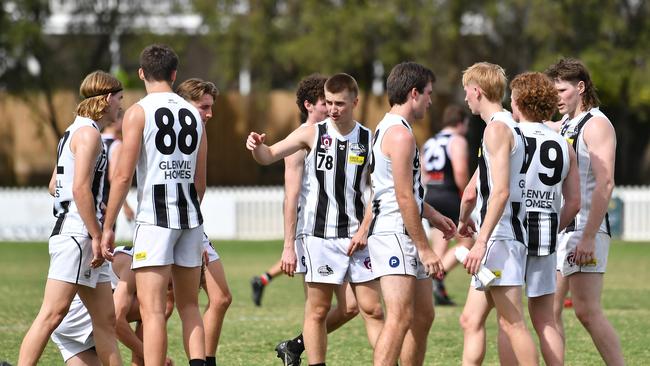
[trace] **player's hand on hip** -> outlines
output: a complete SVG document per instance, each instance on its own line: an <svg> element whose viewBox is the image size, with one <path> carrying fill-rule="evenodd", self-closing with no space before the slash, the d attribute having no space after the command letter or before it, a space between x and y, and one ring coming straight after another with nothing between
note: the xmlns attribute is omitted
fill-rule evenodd
<svg viewBox="0 0 650 366"><path fill-rule="evenodd" d="M256 149L256 148L264 143L266 135L264 134L259 134L255 132L251 132L248 136L246 143L246 146L248 150L252 151Z"/></svg>
<svg viewBox="0 0 650 366"><path fill-rule="evenodd" d="M486 251L486 243L479 240L478 239L472 248L467 255L464 262L463 261L463 266L466 268L468 273L473 275L478 273L481 264Z"/></svg>
<svg viewBox="0 0 650 366"><path fill-rule="evenodd" d="M419 251L419 256L427 274L430 276L439 277L444 274L444 268L441 259L435 254L431 248L429 248L423 251Z"/></svg>
<svg viewBox="0 0 650 366"><path fill-rule="evenodd" d="M113 258L113 253L115 237L114 231L111 229L105 229L101 238L101 256L105 259L112 262Z"/></svg>
<svg viewBox="0 0 650 366"><path fill-rule="evenodd" d="M281 267L282 271L288 275L288 276L293 277L295 273L297 265L297 259L295 251L293 247L285 247L283 250L281 260Z"/></svg>

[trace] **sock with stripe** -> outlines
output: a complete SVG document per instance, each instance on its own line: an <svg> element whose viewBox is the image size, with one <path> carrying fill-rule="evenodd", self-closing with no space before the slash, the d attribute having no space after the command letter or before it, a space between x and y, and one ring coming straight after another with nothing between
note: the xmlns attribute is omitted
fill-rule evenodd
<svg viewBox="0 0 650 366"><path fill-rule="evenodd" d="M265 274L260 275L261 280L263 285L266 286L272 279L272 275L267 272L263 273Z"/></svg>

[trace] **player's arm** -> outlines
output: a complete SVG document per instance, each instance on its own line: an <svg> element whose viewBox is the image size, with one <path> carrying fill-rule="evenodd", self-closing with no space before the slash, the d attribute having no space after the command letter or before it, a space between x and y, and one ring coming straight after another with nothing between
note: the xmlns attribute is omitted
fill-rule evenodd
<svg viewBox="0 0 650 366"><path fill-rule="evenodd" d="M51 178L51 179L48 185L48 191L50 194L50 195L54 196L56 192L56 184L57 170L57 166L55 165Z"/></svg>
<svg viewBox="0 0 650 366"><path fill-rule="evenodd" d="M492 122L486 128L484 134L484 143L485 147L492 158L490 162L491 168L489 172L491 180L493 183L488 200L487 210L475 243L465 260L464 265L468 272L473 274L477 273L482 259L485 253L487 247L487 243L502 215L510 195L509 188L510 172L510 156L512 145L512 134L509 128L506 124Z"/></svg>
<svg viewBox="0 0 650 366"><path fill-rule="evenodd" d="M97 158L101 152L102 144L99 131L92 127L81 127L73 136L70 145L71 150L75 158L72 191L74 200L80 216L92 239L93 257L91 264L95 268L102 264L104 260L101 253L100 244L102 233L101 226L97 219L96 214L95 202L91 187L94 177L94 169L96 164Z"/></svg>
<svg viewBox="0 0 650 366"><path fill-rule="evenodd" d="M131 327L128 320L128 316L135 298L135 278L134 273L130 268L131 256L124 254L119 254L115 256L112 267L114 271L119 278L118 284L114 291L113 296L116 320L116 335L119 340L133 352L133 354L139 357L144 357L143 352L143 343L138 337Z"/></svg>
<svg viewBox="0 0 650 366"><path fill-rule="evenodd" d="M560 214L558 232L559 232L565 229L575 217L579 211L581 203L581 198L579 172L577 162L576 154L572 147L568 146L569 156L569 169L566 177L563 182L562 189L562 193L564 201Z"/></svg>
<svg viewBox="0 0 650 366"><path fill-rule="evenodd" d="M476 205L477 199L477 194L476 185L478 174L478 169L476 169L467 185L466 185L461 198L459 218L458 233L460 236L467 237L471 237L476 231L475 225L471 218L471 214Z"/></svg>
<svg viewBox="0 0 650 366"><path fill-rule="evenodd" d="M347 255L350 256L356 251L365 248L367 245L367 241L370 225L372 221L373 214L372 213L372 196L371 194L370 199L366 204L366 207L364 211L364 215L362 220L359 225L357 232L353 236L350 241L350 244L348 248ZM367 172L368 176L368 182L370 182L370 171Z"/></svg>
<svg viewBox="0 0 650 366"><path fill-rule="evenodd" d="M405 127L397 125L389 128L385 134L381 148L385 155L389 157L392 163L396 200L405 226L419 253L420 258L429 275L442 274L443 270L440 260L429 245L421 221L419 210L414 196L412 163L415 155L415 140L413 136Z"/></svg>
<svg viewBox="0 0 650 366"><path fill-rule="evenodd" d="M305 152L301 150L283 159L285 163L284 184L285 195L283 203L284 215L284 242L281 260L281 269L291 277L295 272L297 263L297 259L294 245L295 245L298 205L301 188L304 169L304 158Z"/></svg>
<svg viewBox="0 0 650 366"><path fill-rule="evenodd" d="M454 135L453 140L450 141L449 146L449 151L451 163L452 163L454 180L459 192L463 192L469 180L469 171L468 162L469 160L467 140L461 135Z"/></svg>
<svg viewBox="0 0 650 366"><path fill-rule="evenodd" d="M561 128L562 124L562 120L558 121L544 121L543 123L550 128L556 132L559 132Z"/></svg>
<svg viewBox="0 0 650 366"><path fill-rule="evenodd" d="M194 178L194 184L197 191L198 198L201 203L204 196L207 186L207 147L208 149L207 141L207 133L204 127L198 150L197 157Z"/></svg>
<svg viewBox="0 0 650 366"><path fill-rule="evenodd" d="M610 122L606 119L601 117L594 117L584 127L584 140L590 155L591 166L595 180L595 185L591 199L591 208L583 232L583 236L577 248L576 259L580 253L592 255L595 247L594 239L605 216L611 197L614 186L615 152L616 148L616 137L614 129ZM585 260L586 263L591 260Z"/></svg>
<svg viewBox="0 0 650 366"><path fill-rule="evenodd" d="M111 153L109 157L110 160L108 174L108 180L112 183L116 165L118 165L122 150L122 145L121 141L117 140L111 145ZM132 209L129 205L125 199L122 210L128 221L132 221L134 218L134 213Z"/></svg>
<svg viewBox="0 0 650 366"><path fill-rule="evenodd" d="M429 223L433 227L434 227L442 232L444 239L448 240L452 239L455 235L456 231L456 226L453 221L449 218L443 215L429 204L425 202L423 206L423 216Z"/></svg>
<svg viewBox="0 0 650 366"><path fill-rule="evenodd" d="M271 146L267 146L264 142L266 135L252 132L248 136L246 144L247 149L251 151L254 158L257 162L263 165L268 165L295 153L299 150L309 148L313 142L317 127L314 125L296 129L284 139Z"/></svg>
<svg viewBox="0 0 650 366"><path fill-rule="evenodd" d="M111 251L114 241L114 236L113 227L120 209L123 205L130 186L140 152L142 142L145 119L144 111L141 106L134 104L125 113L123 120L123 132L122 153L120 158L116 165L112 180L106 212L104 224L104 232L102 240L102 250L104 257L109 259L113 257Z"/></svg>

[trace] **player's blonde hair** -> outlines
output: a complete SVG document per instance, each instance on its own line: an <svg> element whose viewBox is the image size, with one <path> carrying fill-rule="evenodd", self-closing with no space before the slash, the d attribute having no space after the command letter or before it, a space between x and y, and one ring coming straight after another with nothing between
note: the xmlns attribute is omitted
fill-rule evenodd
<svg viewBox="0 0 650 366"><path fill-rule="evenodd" d="M84 99L77 105L75 113L80 116L89 118L95 121L99 121L103 116L108 106L107 96L112 93L114 94L122 90L122 85L120 81L113 76L101 70L97 70L86 76L82 82L79 90L80 96Z"/></svg>
<svg viewBox="0 0 650 366"><path fill-rule="evenodd" d="M495 103L499 103L503 100L507 83L507 79L504 69L498 65L486 62L480 62L474 64L463 71L462 84L466 86L472 83L476 83L481 89L486 98L491 102Z"/></svg>
<svg viewBox="0 0 650 366"><path fill-rule="evenodd" d="M537 72L526 72L516 76L510 83L512 97L517 107L523 116L529 121L540 122L551 119L557 108L559 97L553 82L547 75Z"/></svg>

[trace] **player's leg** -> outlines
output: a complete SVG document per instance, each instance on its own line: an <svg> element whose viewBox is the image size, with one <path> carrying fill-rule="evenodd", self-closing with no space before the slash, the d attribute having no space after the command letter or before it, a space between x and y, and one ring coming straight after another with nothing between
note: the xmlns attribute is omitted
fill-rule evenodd
<svg viewBox="0 0 650 366"><path fill-rule="evenodd" d="M352 284L352 289L357 300L358 305L358 309L364 320L369 343L374 349L378 336L382 329L384 322L384 315L381 303L381 290L379 280L373 280L365 282Z"/></svg>
<svg viewBox="0 0 650 366"><path fill-rule="evenodd" d="M38 361L46 345L51 334L64 318L68 311L71 302L79 286L66 282L49 278L46 282L43 300L40 310L23 339L19 352L18 365L35 365Z"/></svg>
<svg viewBox="0 0 650 366"><path fill-rule="evenodd" d="M570 289L573 299L575 312L576 316L585 328L590 334L593 341L601 356L607 365L623 365L624 361L621 349L620 341L614 329L603 312L601 304L601 297L603 285L603 273L575 273L568 277L570 284Z"/></svg>
<svg viewBox="0 0 650 366"><path fill-rule="evenodd" d="M447 274L459 264L456 258L455 251L458 247L462 246L468 249L471 249L474 243L474 240L475 239L457 236L453 239L456 241L456 245L448 249L441 258L444 269Z"/></svg>
<svg viewBox="0 0 650 366"><path fill-rule="evenodd" d="M553 309L556 326L560 335L562 338L563 343L565 343L565 335L564 330L563 319L562 315L564 307L564 302L569 290L569 279L561 274L561 271L557 270L556 273L556 282L557 284L556 291L554 295L553 305Z"/></svg>
<svg viewBox="0 0 650 366"><path fill-rule="evenodd" d="M406 334L400 355L400 365L407 366L423 365L426 352L427 340L429 331L434 320L435 315L432 292L433 291L431 278L426 278L417 280L415 285L414 302L414 317Z"/></svg>
<svg viewBox="0 0 650 366"><path fill-rule="evenodd" d="M326 324L328 334L336 330L359 314L359 309L357 304L357 300L349 282L347 281L335 288L334 293L337 299L337 302L335 306L331 307L327 315Z"/></svg>
<svg viewBox="0 0 650 366"><path fill-rule="evenodd" d="M529 312L533 325L538 336L542 355L545 362L548 366L564 364L564 346L562 337L558 330L553 311L554 297L554 293L541 296L529 298L528 303Z"/></svg>
<svg viewBox="0 0 650 366"><path fill-rule="evenodd" d="M538 358L535 344L526 326L523 312L522 295L522 286L492 286L489 291L497 311L499 325L506 334L518 361L522 365L538 365Z"/></svg>
<svg viewBox="0 0 650 366"><path fill-rule="evenodd" d="M66 366L101 366L102 364L100 361L95 349L91 347L91 349L86 350L77 354L70 358L65 362Z"/></svg>
<svg viewBox="0 0 650 366"><path fill-rule="evenodd" d="M415 289L417 280L414 276L404 275L388 275L380 277L380 284L385 306L385 316L384 325L377 339L374 352L373 361L375 366L394 366L400 354L405 335L414 317L414 301Z"/></svg>
<svg viewBox="0 0 650 366"><path fill-rule="evenodd" d="M468 292L466 302L460 317L460 324L464 333L464 342L462 360L462 365L481 365L485 356L486 346L486 339L485 322L488 315L493 306L492 300L486 292L477 290L470 285Z"/></svg>
<svg viewBox="0 0 650 366"><path fill-rule="evenodd" d="M167 349L167 336L165 310L167 301L167 288L169 280L171 276L171 265L161 265L134 269L137 292L137 297L140 304L140 314L142 319L144 363L147 364L162 365L165 361ZM186 287L179 285L175 287Z"/></svg>
<svg viewBox="0 0 650 366"><path fill-rule="evenodd" d="M256 306L261 306L261 301L264 289L270 283L272 279L282 274L281 264L281 260L279 260L271 266L267 271L262 274L258 276L254 276L251 280L252 296L253 301Z"/></svg>
<svg viewBox="0 0 650 366"><path fill-rule="evenodd" d="M326 358L327 340L327 332L326 321L331 305L332 296L335 288L339 285L325 283L307 282L307 296L305 306L305 310L303 330L303 336L308 360L310 364L324 363Z"/></svg>
<svg viewBox="0 0 650 366"><path fill-rule="evenodd" d="M198 285L200 278L201 266L193 267L185 267L178 265L172 265L172 275L174 286L174 292L177 310L182 323L183 342L187 357L191 360L198 359L205 360L205 337L203 323L198 303Z"/></svg>
<svg viewBox="0 0 650 366"><path fill-rule="evenodd" d="M78 293L80 298L86 307L92 320L93 332L97 354L104 365L116 365L121 364L121 356L117 344L115 327L116 323L111 284L110 282L102 282L97 284L94 289L86 286L79 286ZM107 265L105 271L108 271Z"/></svg>
<svg viewBox="0 0 650 366"><path fill-rule="evenodd" d="M205 274L206 280L205 288L208 296L208 303L203 316L203 320L205 331L205 346L206 356L210 361L216 363L214 359L216 355L217 348L225 314L232 301L232 297L225 276L225 272L220 259L207 263Z"/></svg>

